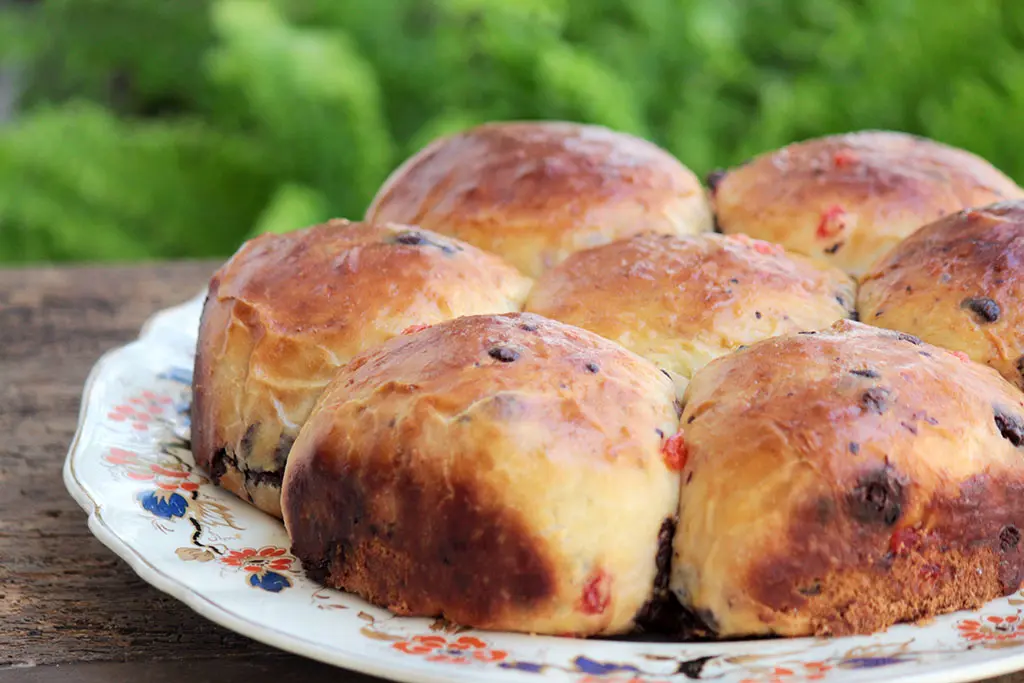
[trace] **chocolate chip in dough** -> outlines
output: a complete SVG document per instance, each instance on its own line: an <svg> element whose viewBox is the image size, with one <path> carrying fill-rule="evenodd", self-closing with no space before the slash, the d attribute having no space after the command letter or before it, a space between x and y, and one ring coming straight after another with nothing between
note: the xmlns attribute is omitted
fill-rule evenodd
<svg viewBox="0 0 1024 683"><path fill-rule="evenodd" d="M495 347L488 350L488 355L496 360L505 363L515 362L520 356L519 352L514 349L507 347Z"/></svg>
<svg viewBox="0 0 1024 683"><path fill-rule="evenodd" d="M881 415L887 410L889 392L883 388L875 387L864 392L861 397L861 405L866 411L875 413Z"/></svg>
<svg viewBox="0 0 1024 683"><path fill-rule="evenodd" d="M256 435L259 429L260 423L258 422L250 425L246 430L240 442L238 455L244 457L248 457L251 453L254 443Z"/></svg>
<svg viewBox="0 0 1024 683"><path fill-rule="evenodd" d="M432 246L438 248L446 254L455 254L459 249L452 245L435 241L431 239L422 233L414 231L401 232L395 237L394 241L399 244L410 246Z"/></svg>
<svg viewBox="0 0 1024 683"><path fill-rule="evenodd" d="M715 169L708 173L705 178L705 182L712 194L716 192L720 182L724 179L727 174L727 171L723 169Z"/></svg>
<svg viewBox="0 0 1024 683"><path fill-rule="evenodd" d="M967 297L961 303L961 308L970 311L974 314L975 320L980 324L994 323L999 319L1001 312L999 304L992 299L987 297Z"/></svg>
<svg viewBox="0 0 1024 683"><path fill-rule="evenodd" d="M916 336L901 332L897 336L898 340L920 346L923 345L923 341Z"/></svg>
<svg viewBox="0 0 1024 683"><path fill-rule="evenodd" d="M1008 552L1011 550L1016 549L1020 542L1021 538L1021 532L1015 525L1007 525L1002 528L999 535L1000 545L1001 552Z"/></svg>
<svg viewBox="0 0 1024 683"><path fill-rule="evenodd" d="M995 424L1002 437L1008 440L1014 447L1020 447L1024 441L1024 420L997 406L994 411L994 418Z"/></svg>
<svg viewBox="0 0 1024 683"><path fill-rule="evenodd" d="M226 472L227 468L227 455L226 450L222 448L216 451L212 456L209 474L213 482L218 484Z"/></svg>
<svg viewBox="0 0 1024 683"><path fill-rule="evenodd" d="M887 467L866 474L849 497L850 512L858 521L873 523L879 522L891 527L902 516L902 507L904 500L903 486L891 468Z"/></svg>

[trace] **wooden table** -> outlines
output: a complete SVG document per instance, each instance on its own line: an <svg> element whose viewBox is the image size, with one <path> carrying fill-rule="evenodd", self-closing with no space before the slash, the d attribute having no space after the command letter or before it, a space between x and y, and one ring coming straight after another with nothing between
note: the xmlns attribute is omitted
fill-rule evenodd
<svg viewBox="0 0 1024 683"><path fill-rule="evenodd" d="M138 579L128 566L89 534L85 515L64 489L60 470L75 429L81 389L89 369L104 351L133 339L146 318L156 311L185 300L200 289L216 263L185 263L136 267L0 270L0 457L0 683L23 681L27 683L134 681L153 683L217 681L221 683L315 683L320 681L372 683L373 679L282 653L216 626ZM997 679L1003 683L1024 683L1024 673Z"/></svg>

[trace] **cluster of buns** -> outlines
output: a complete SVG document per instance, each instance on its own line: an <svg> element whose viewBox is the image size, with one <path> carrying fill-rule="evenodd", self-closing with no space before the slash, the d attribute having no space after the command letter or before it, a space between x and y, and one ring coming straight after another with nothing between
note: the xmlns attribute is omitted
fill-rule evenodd
<svg viewBox="0 0 1024 683"><path fill-rule="evenodd" d="M599 127L563 122L487 124L437 141L401 165L380 189L363 222L337 221L247 242L212 278L199 332L192 419L194 457L215 482L284 521L294 552L312 577L402 615L439 616L476 628L584 636L693 627L719 637L855 633L979 604L1018 589L1024 576L1024 319L1014 308L1024 285L1024 191L982 159L935 142L899 133L863 132L797 143L701 181L672 156L649 142Z"/></svg>

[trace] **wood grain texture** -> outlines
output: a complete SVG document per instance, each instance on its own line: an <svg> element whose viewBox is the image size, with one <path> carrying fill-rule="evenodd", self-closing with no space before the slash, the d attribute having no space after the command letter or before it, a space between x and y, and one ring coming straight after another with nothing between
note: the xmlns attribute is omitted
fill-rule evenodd
<svg viewBox="0 0 1024 683"><path fill-rule="evenodd" d="M61 667L49 673L19 667L95 661L122 662L187 661L202 655L234 660L249 668L254 659L265 667L247 670L249 681L282 680L280 672L292 666L321 673L306 680L337 679L338 670L313 664L259 644L213 624L137 578L130 568L92 536L86 525L86 516L62 486L61 467L76 426L80 396L87 374L101 354L136 337L140 326L153 312L184 301L200 291L216 263L185 263L168 266L0 270L0 435L0 569L0 667L9 667L0 680L128 680L110 669Z"/></svg>
<svg viewBox="0 0 1024 683"><path fill-rule="evenodd" d="M290 681L372 683L374 679L304 660L262 645L213 624L137 578L130 568L90 534L84 514L63 487L60 470L76 426L80 396L87 373L102 353L134 338L143 322L155 312L188 299L199 291L217 264L206 262L127 267L0 270L0 445L0 682L52 683L131 680L162 681L206 680L286 683ZM1023 674L997 679L1002 683L1024 683Z"/></svg>

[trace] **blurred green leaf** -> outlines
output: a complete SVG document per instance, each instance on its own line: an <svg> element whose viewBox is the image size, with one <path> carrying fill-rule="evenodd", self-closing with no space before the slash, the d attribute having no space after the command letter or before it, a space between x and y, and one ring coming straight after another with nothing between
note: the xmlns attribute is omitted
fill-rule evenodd
<svg viewBox="0 0 1024 683"><path fill-rule="evenodd" d="M43 257L94 260L218 255L236 248L238 224L250 224L261 210L271 186L265 159L250 141L208 129L198 122L152 123L124 123L93 104L79 103L39 110L0 131L0 228L4 236L0 259L8 261Z"/></svg>
<svg viewBox="0 0 1024 683"><path fill-rule="evenodd" d="M270 202L257 221L255 227L248 237L253 237L266 233L284 233L323 222L330 218L327 201L320 193L307 187L288 183L279 187Z"/></svg>
<svg viewBox="0 0 1024 683"><path fill-rule="evenodd" d="M286 231L331 216L359 218L382 180L405 158L438 137L490 120L560 118L597 123L648 136L701 174L796 140L845 130L887 128L924 134L978 153L1024 182L1024 129L1018 123L1024 104L1024 4L1017 0L934 2L930 0L549 0L274 0L49 0L0 7L0 66L16 65L25 85L13 123L0 123L0 259L10 261L227 255L254 231Z"/></svg>

